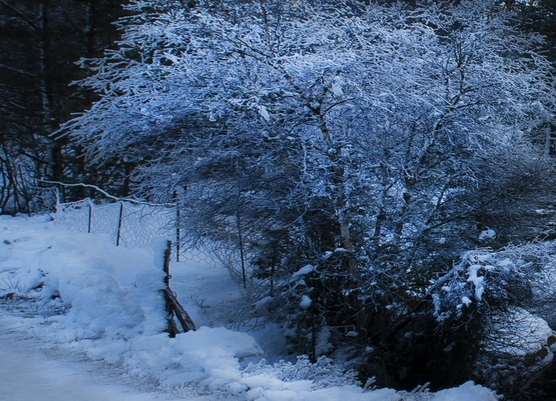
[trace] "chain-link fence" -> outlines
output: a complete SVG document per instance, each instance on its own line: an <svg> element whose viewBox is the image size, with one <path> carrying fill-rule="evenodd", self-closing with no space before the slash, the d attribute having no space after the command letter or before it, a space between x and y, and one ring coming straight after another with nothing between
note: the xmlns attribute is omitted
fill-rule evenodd
<svg viewBox="0 0 556 401"><path fill-rule="evenodd" d="M97 233L108 234L115 245L133 248L153 249L156 240L161 238L169 240L174 244L173 253L177 261L192 261L198 263L212 260L209 250L197 247L186 246L181 236L182 232L179 225L179 211L177 205L160 205L126 201L93 200L89 198L78 201L63 203L57 202L53 216L58 224L69 230L88 233Z"/></svg>
<svg viewBox="0 0 556 401"><path fill-rule="evenodd" d="M214 238L188 236L187 228L180 225L180 212L178 204L156 204L127 200L121 200L108 194L98 187L84 184L66 184L58 182L44 181L34 187L33 213L50 213L57 224L69 230L78 232L108 234L115 245L152 250L158 239L170 240L173 245L173 259L179 262L186 262L220 264L228 268L232 276L239 282L246 284L246 264L243 246L240 242L234 245L233 241ZM92 195L88 198L70 202L60 202L68 190L74 190L79 187L83 187Z"/></svg>
<svg viewBox="0 0 556 401"><path fill-rule="evenodd" d="M130 202L97 203L88 198L80 201L67 203L59 203L56 210L55 217L56 221L68 229L81 232L109 234L115 245L122 245L126 247L150 249L156 237L170 240L176 243L179 242L175 208L142 204L134 204Z"/></svg>

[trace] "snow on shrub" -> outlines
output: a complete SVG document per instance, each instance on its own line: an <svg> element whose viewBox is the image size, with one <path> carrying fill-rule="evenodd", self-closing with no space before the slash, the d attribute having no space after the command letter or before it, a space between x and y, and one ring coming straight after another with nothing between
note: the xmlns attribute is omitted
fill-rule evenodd
<svg viewBox="0 0 556 401"><path fill-rule="evenodd" d="M462 317L466 311L479 308L485 308L489 309L504 308L521 300L530 299L532 291L526 270L528 266L524 261L509 259L504 252L494 252L485 248L464 253L460 262L453 267L446 275L436 281L430 290L434 305L434 314L439 322Z"/></svg>
<svg viewBox="0 0 556 401"><path fill-rule="evenodd" d="M273 377L286 382L305 380L312 382L312 388L323 388L335 386L352 385L360 384L357 380L357 373L354 371L345 371L332 363L331 359L324 357L320 357L315 364L311 363L308 357L304 355L298 357L296 363L281 361L270 366L264 359L255 364L249 364L244 371L244 375L251 376L263 375Z"/></svg>
<svg viewBox="0 0 556 401"><path fill-rule="evenodd" d="M481 333L475 333L479 351L475 361L475 377L492 388L498 389L508 396L513 396L522 391L550 365L554 356L556 336L543 317L554 317L553 307L556 302L554 283L556 276L556 242L542 242L507 247L497 251L482 249L466 252L459 263L433 285L430 291L433 300L435 317L440 324L466 324L478 320L481 324L472 326Z"/></svg>

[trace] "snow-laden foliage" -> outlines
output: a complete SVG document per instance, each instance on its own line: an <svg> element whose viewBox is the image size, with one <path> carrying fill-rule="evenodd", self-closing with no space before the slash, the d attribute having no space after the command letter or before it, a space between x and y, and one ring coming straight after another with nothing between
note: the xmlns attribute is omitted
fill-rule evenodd
<svg viewBox="0 0 556 401"><path fill-rule="evenodd" d="M86 148L89 159L100 164L122 160L131 167L136 192L146 197L180 201L183 227L192 242L220 243L249 288L250 281L259 299L272 299L268 316L289 326L300 350L314 358L346 346L356 350L375 349L376 353L353 352L367 363L369 377L378 374L381 383L400 382L410 388L421 372L395 376L399 353L413 347L437 320L427 309L430 284L445 273L462 252L486 241L507 241L507 222L531 206L531 193L539 203L546 199L553 176L553 164L534 143L538 131L552 122L556 96L550 63L536 51L540 37L520 34L511 24L512 15L496 1L461 1L456 5L432 4L424 8L408 8L400 4L384 6L353 1L246 1L200 2L195 8L173 2L130 2L133 15L120 21L123 36L118 48L107 52L105 58L82 61L94 74L82 83L102 96L89 110L63 128ZM464 310L483 300L487 275L483 267L462 266L465 286L449 290L455 295L446 310ZM438 353L421 351L418 358L442 358L448 335L433 346ZM308 263L316 268L292 281L292 276ZM481 237L488 227L499 235ZM439 306L437 316L447 313Z"/></svg>
<svg viewBox="0 0 556 401"><path fill-rule="evenodd" d="M325 388L335 386L351 385L358 384L356 372L352 371L345 372L339 367L334 365L331 359L324 357L319 358L316 363L312 363L307 356L299 356L295 364L290 362L283 361L270 365L263 360L256 364L250 364L243 372L247 375L255 375L270 376L288 382L303 380L307 380L313 382L314 388Z"/></svg>
<svg viewBox="0 0 556 401"><path fill-rule="evenodd" d="M528 386L542 375L553 361L556 341L556 335L547 322L554 322L554 305L556 301L554 268L556 259L555 245L553 241L511 246L499 250L483 249L466 252L459 263L447 274L436 282L430 289L434 305L434 314L441 325L459 324L475 330L478 352L474 364L473 374L475 379L512 397L523 397Z"/></svg>
<svg viewBox="0 0 556 401"><path fill-rule="evenodd" d="M505 308L512 304L516 305L530 303L532 296L531 280L539 271L533 271L527 263L505 256L504 252L495 253L491 250L466 251L461 260L450 272L435 283L432 295L435 308L435 315L439 322L449 319L460 318L468 310L475 311L479 308L494 309L498 307Z"/></svg>
<svg viewBox="0 0 556 401"><path fill-rule="evenodd" d="M429 290L434 301L435 315L439 322L456 317L460 317L468 310L482 309L487 310L504 310L510 307L525 308L550 322L554 319L550 305L555 302L556 296L554 285L556 278L556 242L546 241L507 246L496 251L485 248L465 252L458 263L442 277L435 281Z"/></svg>

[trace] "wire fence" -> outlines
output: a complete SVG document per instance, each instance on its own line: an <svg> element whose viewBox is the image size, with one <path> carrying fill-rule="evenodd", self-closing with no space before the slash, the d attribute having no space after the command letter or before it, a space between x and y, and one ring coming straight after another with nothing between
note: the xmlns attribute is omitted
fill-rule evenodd
<svg viewBox="0 0 556 401"><path fill-rule="evenodd" d="M63 203L58 202L53 216L58 224L69 230L79 232L108 234L115 245L130 248L139 248L151 250L158 239L171 240L174 246L173 252L177 261L205 262L211 259L208 255L206 250L184 246L179 223L179 210L177 205L159 205L135 203L128 201L111 202L94 200L87 198L79 201Z"/></svg>
<svg viewBox="0 0 556 401"><path fill-rule="evenodd" d="M208 265L219 264L229 269L232 278L247 287L247 258L240 231L231 236L237 236L236 240L211 236L191 236L183 225L179 203L171 204L155 204L135 201L130 199L124 200L113 196L93 185L83 184L69 184L51 181L38 181L35 186L30 186L33 196L29 213L49 214L55 219L56 224L72 231L87 233L107 234L115 245L130 248L155 249L162 239L171 241L173 245L172 258L179 262L187 262L200 263ZM78 189L90 196L83 199L67 202L59 201L66 198L75 198Z"/></svg>
<svg viewBox="0 0 556 401"><path fill-rule="evenodd" d="M172 249L171 258L178 262L196 263L204 267L219 266L227 268L233 280L247 291L266 291L255 278L249 247L245 241L244 230L239 213L235 219L231 218L226 229L217 233L204 230L202 226L188 230L187 226L192 218L194 226L200 222L191 216L196 213L181 202L179 194L175 193L175 203L156 204L115 197L98 186L80 183L70 184L54 181L37 180L26 188L30 196L28 202L28 214L50 214L57 225L71 231L86 233L107 234L114 245L130 248L139 248L158 253L160 249L161 240L171 241ZM62 201L64 198L73 201Z"/></svg>
<svg viewBox="0 0 556 401"><path fill-rule="evenodd" d="M56 209L55 218L58 223L70 230L82 232L108 234L115 244L131 248L142 248L147 249L151 247L156 238L164 238L174 242L179 241L174 209L167 207L161 207L146 205L139 205L122 201L111 203L96 203L90 199L85 199L79 201L67 203L59 203Z"/></svg>

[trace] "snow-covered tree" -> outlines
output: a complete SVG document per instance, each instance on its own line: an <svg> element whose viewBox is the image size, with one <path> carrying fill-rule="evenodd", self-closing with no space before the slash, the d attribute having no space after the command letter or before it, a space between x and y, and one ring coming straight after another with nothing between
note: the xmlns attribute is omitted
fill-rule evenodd
<svg viewBox="0 0 556 401"><path fill-rule="evenodd" d="M485 220L492 222L498 200L519 204L525 191L547 190L542 174L552 171L552 163L531 142L532 133L553 119L555 100L550 64L534 50L541 40L533 35L523 36L510 25L511 16L495 2L461 1L458 6L432 5L426 8L386 7L347 1L243 1L201 2L195 7L165 2L136 1L129 7L137 13L121 21L123 40L103 58L81 62L96 74L82 83L103 96L91 109L65 126L74 139L87 146L91 163L119 159L135 166L135 190L144 196L168 200L179 193L184 206L183 223L193 239L212 239L239 251L276 317L293 316L297 334L314 358L344 341L358 348L382 344L395 355L394 340L412 325L416 311L431 305L424 298L431 283L469 246L475 246Z"/></svg>

